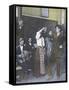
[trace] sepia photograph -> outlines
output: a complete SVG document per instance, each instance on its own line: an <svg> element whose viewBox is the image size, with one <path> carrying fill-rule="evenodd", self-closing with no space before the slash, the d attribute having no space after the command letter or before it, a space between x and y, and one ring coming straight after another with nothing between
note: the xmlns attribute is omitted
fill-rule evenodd
<svg viewBox="0 0 69 90"><path fill-rule="evenodd" d="M41 83L58 82L65 82L67 79L67 22L67 9L65 8L52 7L48 7L30 6L21 6L17 5L16 8L16 34L16 67L16 84L33 83Z"/></svg>

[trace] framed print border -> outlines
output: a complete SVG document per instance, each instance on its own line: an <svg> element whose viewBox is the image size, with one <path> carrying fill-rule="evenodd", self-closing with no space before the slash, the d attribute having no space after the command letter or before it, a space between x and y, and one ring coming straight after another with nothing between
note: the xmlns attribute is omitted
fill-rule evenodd
<svg viewBox="0 0 69 90"><path fill-rule="evenodd" d="M67 70L68 72L67 67L67 54L68 56L67 51L67 7L58 7L54 6L56 7L50 6L44 6L30 5L25 5L13 4L15 5L10 5L9 8L9 39L10 37L9 42L9 83L13 85L28 85L32 84L30 85L35 84L46 84L50 83L48 84L53 83L63 83L67 82ZM23 83L16 83L16 9L17 5L19 7L33 7L37 8L35 7L40 8L51 8L55 9L53 8L58 9L65 9L66 11L66 80L64 81L56 81L42 82L37 82ZM49 15L49 10L48 12L46 17L48 17ZM44 15L41 16L45 17ZM42 12L41 13L42 15Z"/></svg>

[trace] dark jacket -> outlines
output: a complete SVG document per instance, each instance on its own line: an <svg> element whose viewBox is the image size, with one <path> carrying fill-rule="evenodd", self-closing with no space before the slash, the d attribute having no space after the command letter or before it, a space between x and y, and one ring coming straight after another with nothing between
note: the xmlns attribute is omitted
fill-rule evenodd
<svg viewBox="0 0 69 90"><path fill-rule="evenodd" d="M21 51L20 46L17 46L16 49L16 55L20 55L21 53ZM25 47L23 45L23 51Z"/></svg>
<svg viewBox="0 0 69 90"><path fill-rule="evenodd" d="M27 41L25 46L25 50L32 52L33 48L34 48L33 43L32 41L30 46L28 41Z"/></svg>

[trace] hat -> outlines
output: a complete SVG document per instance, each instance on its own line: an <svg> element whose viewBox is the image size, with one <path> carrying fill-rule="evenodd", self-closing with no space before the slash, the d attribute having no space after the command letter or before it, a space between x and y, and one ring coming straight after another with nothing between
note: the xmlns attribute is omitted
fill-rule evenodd
<svg viewBox="0 0 69 90"><path fill-rule="evenodd" d="M23 41L24 39L23 38L19 38L19 42Z"/></svg>

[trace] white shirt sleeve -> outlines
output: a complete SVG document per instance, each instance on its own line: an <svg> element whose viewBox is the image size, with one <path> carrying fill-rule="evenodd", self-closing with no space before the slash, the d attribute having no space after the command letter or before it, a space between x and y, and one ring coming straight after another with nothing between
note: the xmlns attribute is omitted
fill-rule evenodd
<svg viewBox="0 0 69 90"><path fill-rule="evenodd" d="M40 29L36 34L36 39L39 39L41 34L41 33L45 28L44 27Z"/></svg>
<svg viewBox="0 0 69 90"><path fill-rule="evenodd" d="M37 46L45 46L44 39L42 36L40 39L40 34L41 36L40 32L37 32L36 34L36 38Z"/></svg>
<svg viewBox="0 0 69 90"><path fill-rule="evenodd" d="M40 32L37 32L36 35L36 39L37 41L40 37Z"/></svg>

